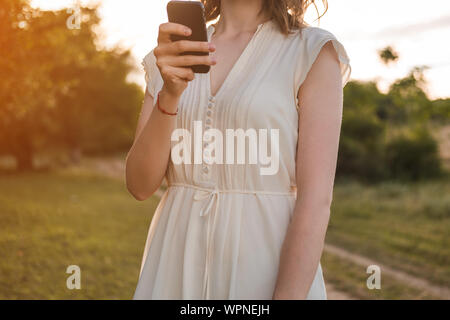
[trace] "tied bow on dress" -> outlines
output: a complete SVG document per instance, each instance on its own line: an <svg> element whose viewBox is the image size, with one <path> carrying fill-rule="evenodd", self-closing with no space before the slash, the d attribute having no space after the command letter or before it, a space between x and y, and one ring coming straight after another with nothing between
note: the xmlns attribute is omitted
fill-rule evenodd
<svg viewBox="0 0 450 320"><path fill-rule="evenodd" d="M219 206L218 204L220 191L216 186L215 188L210 190L208 189L199 189L195 191L194 200L198 201L202 201L207 200L200 212L200 216L207 216L211 211L215 201L216 203L215 207L216 211Z"/></svg>

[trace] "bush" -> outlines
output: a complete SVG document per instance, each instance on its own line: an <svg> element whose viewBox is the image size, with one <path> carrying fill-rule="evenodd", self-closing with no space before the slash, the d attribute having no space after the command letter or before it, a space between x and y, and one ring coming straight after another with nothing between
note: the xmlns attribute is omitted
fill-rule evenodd
<svg viewBox="0 0 450 320"><path fill-rule="evenodd" d="M372 111L365 110L365 112L351 111L344 114L342 125L342 129L337 166L337 175L342 176L348 176L368 181L375 181L383 179L386 175L384 164L384 136L385 128Z"/></svg>
<svg viewBox="0 0 450 320"><path fill-rule="evenodd" d="M388 141L386 145L386 164L392 178L398 179L415 180L429 178L438 176L441 172L441 166L438 149L438 144L426 128L422 127L418 127L410 130L401 132Z"/></svg>

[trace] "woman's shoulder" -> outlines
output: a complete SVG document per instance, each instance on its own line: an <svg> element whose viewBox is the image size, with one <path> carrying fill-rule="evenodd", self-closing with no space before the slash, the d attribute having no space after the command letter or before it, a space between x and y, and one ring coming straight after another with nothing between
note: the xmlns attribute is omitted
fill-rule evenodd
<svg viewBox="0 0 450 320"><path fill-rule="evenodd" d="M350 60L345 48L342 42L336 37L334 33L329 30L323 28L310 26L307 26L300 29L293 31L290 37L292 41L296 42L297 46L301 52L301 53L314 59L321 49L327 42L331 41L339 56L342 61L348 64Z"/></svg>
<svg viewBox="0 0 450 320"><path fill-rule="evenodd" d="M334 33L326 29L318 27L306 26L292 31L288 37L291 41L295 41L302 44L311 45L318 42L326 40L338 40Z"/></svg>
<svg viewBox="0 0 450 320"><path fill-rule="evenodd" d="M334 33L326 29L318 27L307 26L300 29L296 30L290 35L291 41L295 42L294 48L298 48L295 50L296 68L295 66L297 83L296 87L298 88L304 80L312 65L316 60L321 50L325 45L326 43L331 42L337 54L341 71L343 86L347 83L350 77L351 73L350 59L344 46L337 38Z"/></svg>

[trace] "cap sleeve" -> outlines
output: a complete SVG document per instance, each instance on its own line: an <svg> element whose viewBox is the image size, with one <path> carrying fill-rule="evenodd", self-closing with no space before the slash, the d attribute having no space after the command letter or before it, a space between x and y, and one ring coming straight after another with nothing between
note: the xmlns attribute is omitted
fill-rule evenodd
<svg viewBox="0 0 450 320"><path fill-rule="evenodd" d="M350 60L344 47L331 32L317 27L308 27L303 29L301 34L302 42L300 58L297 64L295 74L295 88L297 93L301 85L306 78L308 73L322 48L328 41L331 41L336 51L339 60L342 79L342 86L344 87L349 80L351 73L351 69Z"/></svg>
<svg viewBox="0 0 450 320"><path fill-rule="evenodd" d="M153 98L159 90L162 80L159 70L156 64L156 57L154 56L153 50L147 54L142 61L142 64L144 68L145 74L145 79L147 86L148 92Z"/></svg>

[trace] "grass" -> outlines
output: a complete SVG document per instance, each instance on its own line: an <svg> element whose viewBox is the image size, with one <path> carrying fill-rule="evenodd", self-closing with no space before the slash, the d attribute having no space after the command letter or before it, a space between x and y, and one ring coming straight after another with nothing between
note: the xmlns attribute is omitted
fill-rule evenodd
<svg viewBox="0 0 450 320"><path fill-rule="evenodd" d="M347 293L354 299L371 300L390 300L403 299L410 300L437 299L439 298L425 293L421 290L407 285L381 273L381 288L369 290L366 283L370 274L367 274L365 268L326 252L322 255L322 264L324 268L324 276L326 283L330 283L334 285L335 289Z"/></svg>
<svg viewBox="0 0 450 320"><path fill-rule="evenodd" d="M0 299L128 299L132 297L137 281L145 239L151 217L158 200L153 198L146 202L140 203L130 197L121 182L86 172L55 172L5 176L0 176L0 257ZM67 290L66 285L66 268L73 263L81 268L81 290Z"/></svg>
<svg viewBox="0 0 450 320"><path fill-rule="evenodd" d="M327 235L327 242L379 262L404 271L442 286L450 286L450 243L449 239L450 221L450 184L448 180L440 180L410 184L405 184L392 182L369 186L363 186L355 182L337 184L335 188L331 220Z"/></svg>

